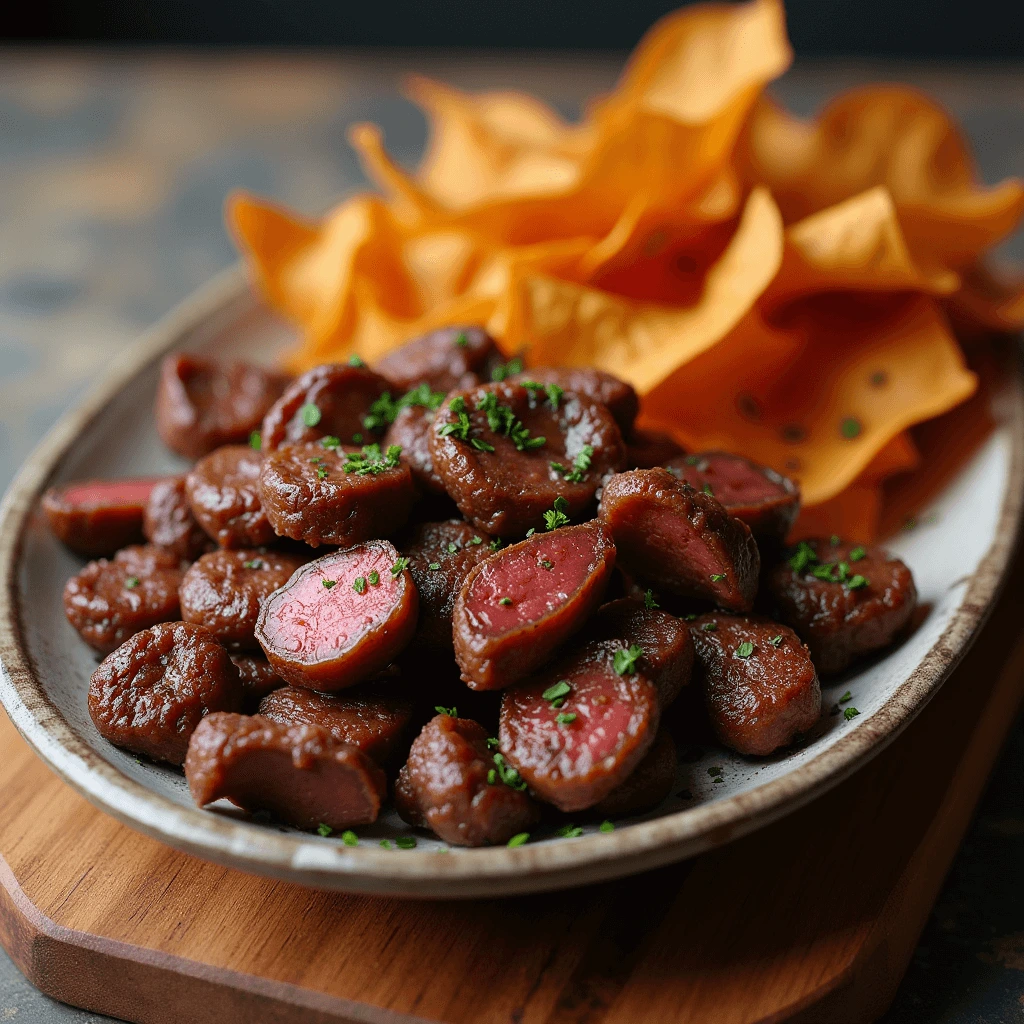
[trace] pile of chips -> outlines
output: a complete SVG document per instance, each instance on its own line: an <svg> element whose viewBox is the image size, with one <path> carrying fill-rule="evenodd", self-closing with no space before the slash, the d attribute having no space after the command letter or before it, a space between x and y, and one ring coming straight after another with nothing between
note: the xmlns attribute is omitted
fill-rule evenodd
<svg viewBox="0 0 1024 1024"><path fill-rule="evenodd" d="M264 297L303 331L291 359L296 370L356 353L371 363L393 347L437 325L484 324L508 355L522 354L527 364L595 365L630 381L642 396L641 425L667 431L690 450L722 449L741 453L799 480L806 508L798 528L870 540L879 528L884 480L920 467L923 455L910 428L966 402L979 386L953 331L1012 331L1024 326L1024 289L998 281L982 262L986 251L1013 231L1024 210L1022 182L980 185L965 141L943 108L909 87L870 86L842 94L812 122L798 121L763 91L792 61L781 0L754 0L742 5L694 5L661 20L638 45L614 92L593 102L580 124L568 124L535 98L515 92L466 93L418 78L408 87L431 121L430 145L415 176L392 163L375 126L355 125L350 139L383 194L351 197L315 225L245 194L231 197L227 218Z"/></svg>

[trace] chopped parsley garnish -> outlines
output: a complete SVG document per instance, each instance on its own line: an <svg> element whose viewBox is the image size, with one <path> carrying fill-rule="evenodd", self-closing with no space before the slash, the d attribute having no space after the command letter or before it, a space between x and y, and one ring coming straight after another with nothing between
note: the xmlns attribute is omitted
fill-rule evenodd
<svg viewBox="0 0 1024 1024"><path fill-rule="evenodd" d="M862 431L862 426L859 420L854 417L846 417L841 421L840 428L840 432L845 439L853 439L860 435Z"/></svg>
<svg viewBox="0 0 1024 1024"><path fill-rule="evenodd" d="M607 834L614 832L615 828L614 824L608 820L605 820L598 826L599 832Z"/></svg>
<svg viewBox="0 0 1024 1024"><path fill-rule="evenodd" d="M703 631L709 632L717 630L717 623L713 621L709 621L702 624L701 629Z"/></svg>
<svg viewBox="0 0 1024 1024"><path fill-rule="evenodd" d="M465 348L469 346L469 340L465 332L461 332L454 338L454 344L456 347Z"/></svg>
<svg viewBox="0 0 1024 1024"><path fill-rule="evenodd" d="M359 842L358 837L352 830L346 830L341 834L341 839L344 845L352 847L358 846Z"/></svg>
<svg viewBox="0 0 1024 1024"><path fill-rule="evenodd" d="M503 606L511 606L513 603L511 598L505 596L500 598L498 603Z"/></svg>
<svg viewBox="0 0 1024 1024"><path fill-rule="evenodd" d="M537 564L541 567L548 571L553 570L554 567L552 562L548 559L544 559Z"/></svg>
<svg viewBox="0 0 1024 1024"><path fill-rule="evenodd" d="M385 838L385 839L380 840L380 846L385 849L392 849L392 844L390 840Z"/></svg>
<svg viewBox="0 0 1024 1024"><path fill-rule="evenodd" d="M540 383L533 381L524 381L521 386L534 392L544 391L553 409L557 410L561 399L564 393L564 389L554 383L548 384Z"/></svg>
<svg viewBox="0 0 1024 1024"><path fill-rule="evenodd" d="M366 591L367 585L366 579L362 576L357 576L354 581L352 589L358 594L362 594Z"/></svg>
<svg viewBox="0 0 1024 1024"><path fill-rule="evenodd" d="M490 750L495 750L499 748L500 744L500 740L496 737L488 737L486 741L487 748Z"/></svg>
<svg viewBox="0 0 1024 1024"><path fill-rule="evenodd" d="M480 536L475 536L470 539L469 543L475 546L481 545L484 542Z"/></svg>
<svg viewBox="0 0 1024 1024"><path fill-rule="evenodd" d="M324 588L329 590L335 586L337 581L328 579L322 579L322 584Z"/></svg>
<svg viewBox="0 0 1024 1024"><path fill-rule="evenodd" d="M504 364L500 364L494 367L491 372L491 378L493 382L501 382L514 375L523 371L523 362L521 357L516 356Z"/></svg>
<svg viewBox="0 0 1024 1024"><path fill-rule="evenodd" d="M694 621L697 617L697 613L688 613L683 617L686 622Z"/></svg>
<svg viewBox="0 0 1024 1024"><path fill-rule="evenodd" d="M861 560L866 557L866 549L862 546L858 546L850 550L848 557L850 562L856 562Z"/></svg>
<svg viewBox="0 0 1024 1024"><path fill-rule="evenodd" d="M390 572L393 578L397 578L401 573L407 569L410 563L410 559L407 557L400 557L390 568Z"/></svg>
<svg viewBox="0 0 1024 1024"><path fill-rule="evenodd" d="M556 722L559 724L570 724L576 720L578 714L571 712L560 712L556 717Z"/></svg>
<svg viewBox="0 0 1024 1024"><path fill-rule="evenodd" d="M411 836L400 836L396 838L395 843L398 848L404 850L410 850L416 848L417 844L417 840Z"/></svg>
<svg viewBox="0 0 1024 1024"><path fill-rule="evenodd" d="M341 447L341 442L338 437L331 435L326 435L325 437L321 438L319 443L325 448L329 450L336 450Z"/></svg>
<svg viewBox="0 0 1024 1024"><path fill-rule="evenodd" d="M495 785L497 781L497 774L496 770L492 768L488 770L486 778L489 785Z"/></svg>
<svg viewBox="0 0 1024 1024"><path fill-rule="evenodd" d="M326 824L320 823L317 828L317 832L320 836L325 837L329 836L333 833L333 829Z"/></svg>
<svg viewBox="0 0 1024 1024"><path fill-rule="evenodd" d="M843 704L848 702L852 700L852 696L851 691L847 690L839 699L838 703Z"/></svg>
<svg viewBox="0 0 1024 1024"><path fill-rule="evenodd" d="M707 769L707 774L712 777L717 776L721 776L723 773L723 769L719 766L712 766Z"/></svg>
<svg viewBox="0 0 1024 1024"><path fill-rule="evenodd" d="M536 529L532 527L526 531L525 536L527 539L531 537L536 533Z"/></svg>
<svg viewBox="0 0 1024 1024"><path fill-rule="evenodd" d="M870 581L862 575L857 574L847 579L846 584L847 588L851 590L859 589L868 585Z"/></svg>
<svg viewBox="0 0 1024 1024"><path fill-rule="evenodd" d="M370 585L375 586L379 584L380 580L379 574L377 570L372 570L368 575L368 581Z"/></svg>
<svg viewBox="0 0 1024 1024"><path fill-rule="evenodd" d="M325 468L318 466L316 470L317 479L322 480L328 477L328 472Z"/></svg>
<svg viewBox="0 0 1024 1024"><path fill-rule="evenodd" d="M780 647L783 641L783 637L780 633L772 638L768 641L770 645L776 648Z"/></svg>
<svg viewBox="0 0 1024 1024"><path fill-rule="evenodd" d="M479 438L471 438L470 443L475 449L486 452L494 452L495 450L494 446L487 442Z"/></svg>
<svg viewBox="0 0 1024 1024"><path fill-rule="evenodd" d="M727 579L726 574L722 573L715 574L711 574L709 579L713 582L717 582Z"/></svg>
<svg viewBox="0 0 1024 1024"><path fill-rule="evenodd" d="M363 367L365 364L359 355L354 353L349 356L348 365L358 368Z"/></svg>
<svg viewBox="0 0 1024 1024"><path fill-rule="evenodd" d="M351 452L346 454L345 472L360 475L375 475L400 466L401 446L390 445L382 455L380 445L375 443L362 447L361 452Z"/></svg>
<svg viewBox="0 0 1024 1024"><path fill-rule="evenodd" d="M542 694L542 699L546 701L552 701L567 696L571 691L571 684L566 680L560 680L546 689Z"/></svg>
<svg viewBox="0 0 1024 1024"><path fill-rule="evenodd" d="M861 713L856 708L851 706L844 709L843 716L846 721L850 721Z"/></svg>
<svg viewBox="0 0 1024 1024"><path fill-rule="evenodd" d="M263 562L258 559L254 559L243 562L244 569L259 570L265 567Z"/></svg>
<svg viewBox="0 0 1024 1024"><path fill-rule="evenodd" d="M456 553L458 549L454 542L449 542L447 545L447 551L452 554Z"/></svg>
<svg viewBox="0 0 1024 1024"><path fill-rule="evenodd" d="M357 432L352 435L352 442L355 444L362 444L363 440L363 434Z"/></svg>
<svg viewBox="0 0 1024 1024"><path fill-rule="evenodd" d="M141 583L140 577L133 575L125 577L124 584L124 588L129 590L137 588Z"/></svg>
<svg viewBox="0 0 1024 1024"><path fill-rule="evenodd" d="M253 450L260 451L262 447L262 436L260 430L253 430L249 436L249 445Z"/></svg>
<svg viewBox="0 0 1024 1024"><path fill-rule="evenodd" d="M591 465L594 450L591 445L584 445L575 458L571 470L561 463L555 462L550 463L551 468L564 476L567 482L578 483L582 482Z"/></svg>
<svg viewBox="0 0 1024 1024"><path fill-rule="evenodd" d="M743 641L736 649L735 653L737 657L744 659L749 658L754 652L754 646L752 642L748 641Z"/></svg>
<svg viewBox="0 0 1024 1024"><path fill-rule="evenodd" d="M566 824L558 829L555 834L560 838L577 838L583 835L583 828L572 824Z"/></svg>
<svg viewBox="0 0 1024 1024"><path fill-rule="evenodd" d="M363 420L364 429L380 433L395 421L402 409L414 406L419 406L432 410L439 408L445 398L444 393L431 391L429 384L423 382L395 400L389 392L383 392L371 405L368 413Z"/></svg>
<svg viewBox="0 0 1024 1024"><path fill-rule="evenodd" d="M299 413L304 425L311 428L316 426L320 423L322 416L321 410L316 404L307 402L300 408Z"/></svg>
<svg viewBox="0 0 1024 1024"><path fill-rule="evenodd" d="M440 715L455 718L459 717L458 716L456 707L447 708L443 706L435 706L434 711Z"/></svg>
<svg viewBox="0 0 1024 1024"><path fill-rule="evenodd" d="M840 539L838 535L832 534L830 540L830 544L834 547L840 545Z"/></svg>
<svg viewBox="0 0 1024 1024"><path fill-rule="evenodd" d="M508 842L508 847L515 848L523 845L528 842L531 833L525 832L515 834Z"/></svg>
<svg viewBox="0 0 1024 1024"><path fill-rule="evenodd" d="M544 512L544 521L547 530L552 531L569 523L569 518L566 513L569 505L566 499L561 496L557 496L554 500L552 509Z"/></svg>
<svg viewBox="0 0 1024 1024"><path fill-rule="evenodd" d="M634 674L636 667L636 662L644 653L643 649L636 645L632 645L628 648L619 649L615 651L613 657L613 667L615 672L619 675Z"/></svg>
<svg viewBox="0 0 1024 1024"><path fill-rule="evenodd" d="M437 562L433 562L428 564L428 569L432 571L439 571L441 568L441 564Z"/></svg>
<svg viewBox="0 0 1024 1024"><path fill-rule="evenodd" d="M500 550L503 545L503 543L500 537L492 539L489 543L489 547L492 552Z"/></svg>
<svg viewBox="0 0 1024 1024"><path fill-rule="evenodd" d="M524 791L527 787L527 783L520 776L518 771L514 768L508 765L503 755L496 752L493 757L498 774L502 782L509 787L518 791Z"/></svg>
<svg viewBox="0 0 1024 1024"><path fill-rule="evenodd" d="M656 600L653 590L649 589L644 593L644 605L646 609L651 610L659 608L660 606Z"/></svg>
<svg viewBox="0 0 1024 1024"><path fill-rule="evenodd" d="M451 436L458 440L467 441L469 440L471 425L468 415L464 410L460 412L456 412L457 418L456 422L449 422L445 423L438 428L437 433L439 437L444 437ZM461 401L460 398L455 401Z"/></svg>
<svg viewBox="0 0 1024 1024"><path fill-rule="evenodd" d="M788 560L789 565L793 571L798 573L802 572L810 565L818 561L817 555L812 547L805 541L800 541L795 551Z"/></svg>
<svg viewBox="0 0 1024 1024"><path fill-rule="evenodd" d="M702 487L702 492L707 495L714 496L713 490L710 484L705 481Z"/></svg>

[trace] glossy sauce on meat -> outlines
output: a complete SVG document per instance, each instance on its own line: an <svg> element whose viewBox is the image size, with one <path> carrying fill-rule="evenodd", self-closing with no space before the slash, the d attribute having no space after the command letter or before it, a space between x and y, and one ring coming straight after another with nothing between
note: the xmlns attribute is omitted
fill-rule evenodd
<svg viewBox="0 0 1024 1024"><path fill-rule="evenodd" d="M212 540L200 526L193 515L187 499L184 475L162 479L154 485L149 495L144 511L143 532L150 543L168 550L185 560L191 561L214 546Z"/></svg>
<svg viewBox="0 0 1024 1024"><path fill-rule="evenodd" d="M650 468L666 465L673 458L686 456L686 451L667 434L655 430L635 428L625 436L627 453L625 469Z"/></svg>
<svg viewBox="0 0 1024 1024"><path fill-rule="evenodd" d="M277 674L261 651L259 654L245 653L230 653L231 660L238 671L243 690L243 712L250 714L256 713L263 698L275 690L288 685Z"/></svg>
<svg viewBox="0 0 1024 1024"><path fill-rule="evenodd" d="M261 454L248 446L233 445L219 448L200 460L187 475L185 487L189 504L196 521L222 548L257 548L275 541L275 535L260 503L259 482L262 459Z"/></svg>
<svg viewBox="0 0 1024 1024"><path fill-rule="evenodd" d="M453 617L454 652L465 682L473 689L500 689L521 680L543 664L561 644L580 628L602 599L615 563L615 548L609 532L599 520L533 536L486 559L470 572L455 602Z"/></svg>
<svg viewBox="0 0 1024 1024"><path fill-rule="evenodd" d="M401 459L408 464L415 483L426 492L437 495L447 494L444 483L434 470L429 440L435 417L435 411L423 406L414 405L401 409L386 434L382 446L396 445L401 448Z"/></svg>
<svg viewBox="0 0 1024 1024"><path fill-rule="evenodd" d="M639 399L632 385L609 373L592 367L567 367L540 366L531 368L510 378L517 383L532 382L557 385L565 391L580 394L594 402L602 404L608 408L625 437L630 432L639 409Z"/></svg>
<svg viewBox="0 0 1024 1024"><path fill-rule="evenodd" d="M661 728L658 732L653 745L639 764L623 782L590 810L595 817L615 817L644 812L656 807L671 795L676 779L677 755L675 743L667 729Z"/></svg>
<svg viewBox="0 0 1024 1024"><path fill-rule="evenodd" d="M374 368L400 393L405 393L425 381L433 391L447 392L455 389L472 387L489 377L490 367L502 358L492 338L483 328L476 326L446 326L405 343L384 356Z"/></svg>

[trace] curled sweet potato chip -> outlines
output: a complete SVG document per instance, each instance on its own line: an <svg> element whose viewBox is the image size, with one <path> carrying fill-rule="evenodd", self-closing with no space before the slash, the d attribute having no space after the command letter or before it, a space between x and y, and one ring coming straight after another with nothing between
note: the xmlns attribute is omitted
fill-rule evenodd
<svg viewBox="0 0 1024 1024"><path fill-rule="evenodd" d="M642 397L640 423L670 432L688 447L735 450L800 480L804 503L797 534L838 532L867 541L890 522L892 495L919 493L912 481L935 478L941 445L917 445L917 425L958 408L963 436L982 437L985 404L957 339L970 339L971 352L990 333L1024 328L1024 280L1003 279L988 268L985 254L1017 225L1024 211L1024 184L981 185L966 144L946 111L922 94L901 86L868 86L840 95L810 122L789 115L763 91L792 61L781 0L753 0L741 4L696 4L662 19L641 41L612 93L593 101L580 123L569 124L538 99L509 90L472 94L418 77L407 82L408 92L426 111L432 127L427 152L414 175L391 160L375 125L354 125L348 137L383 196L356 195L314 224L246 195L230 198L227 219L264 298L303 330L290 362L296 370L356 352L371 362L405 340L445 323L481 323L508 353L523 352L528 364L593 365L630 380Z"/></svg>

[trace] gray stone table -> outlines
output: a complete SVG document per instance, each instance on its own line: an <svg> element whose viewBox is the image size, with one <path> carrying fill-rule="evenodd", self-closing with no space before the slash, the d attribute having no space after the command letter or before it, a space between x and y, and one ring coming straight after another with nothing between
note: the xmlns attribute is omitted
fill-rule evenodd
<svg viewBox="0 0 1024 1024"><path fill-rule="evenodd" d="M247 187L310 213L320 212L343 193L366 184L344 136L348 123L369 118L383 124L390 149L407 165L416 161L426 137L423 116L398 94L402 74L415 69L469 88L526 87L570 117L577 116L586 97L611 85L622 60L613 56L560 58L502 54L415 54L186 56L124 52L19 52L0 52L0 488L4 487L33 445L112 357L140 331L235 257L219 217L224 196L233 187ZM1024 1020L1024 734L1018 722L886 1022L895 1023L991 1024ZM875 79L907 80L937 94L961 118L987 181L1024 171L1024 68L973 69L833 62L798 66L775 89L796 112L808 114L841 88ZM27 1024L96 1021L102 1019L50 1001L31 988L0 951L0 1021ZM1024 236L1006 245L1006 254L1024 264Z"/></svg>

